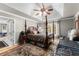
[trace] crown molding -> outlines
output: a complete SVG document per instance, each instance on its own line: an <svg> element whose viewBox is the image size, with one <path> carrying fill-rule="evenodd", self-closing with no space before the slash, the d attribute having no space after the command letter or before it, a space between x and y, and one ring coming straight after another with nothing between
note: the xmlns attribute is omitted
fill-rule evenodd
<svg viewBox="0 0 79 59"><path fill-rule="evenodd" d="M25 19L29 19L33 21L39 21L39 19L33 17L22 12L18 10L8 6L5 4L0 3L0 7L1 5L0 10L2 12L4 12L11 15Z"/></svg>

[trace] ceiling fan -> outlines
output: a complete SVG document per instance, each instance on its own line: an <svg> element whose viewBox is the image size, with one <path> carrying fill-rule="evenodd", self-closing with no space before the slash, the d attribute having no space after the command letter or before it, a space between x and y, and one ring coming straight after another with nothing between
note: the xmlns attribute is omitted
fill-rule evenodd
<svg viewBox="0 0 79 59"><path fill-rule="evenodd" d="M52 10L53 12L53 8L46 7L42 2L42 7L39 8L41 9L35 9L33 10L39 12L35 14L37 15L41 14L41 16L45 16L45 21L46 19L45 23L46 27L46 36L45 45L46 43L45 47L48 48L48 26L47 15L50 15L51 13Z"/></svg>
<svg viewBox="0 0 79 59"><path fill-rule="evenodd" d="M33 10L38 12L34 15L38 15L41 14L42 16L46 15L50 15L51 13L52 10L53 12L53 8L50 6L46 7L48 6L45 6L43 3L41 4L42 6L39 5L40 9L33 9Z"/></svg>

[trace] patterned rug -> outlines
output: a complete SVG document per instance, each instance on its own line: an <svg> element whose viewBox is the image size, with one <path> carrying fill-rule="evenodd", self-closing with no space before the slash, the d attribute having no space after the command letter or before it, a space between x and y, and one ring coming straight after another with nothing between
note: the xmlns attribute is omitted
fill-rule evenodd
<svg viewBox="0 0 79 59"><path fill-rule="evenodd" d="M19 47L21 48L15 49L15 50L10 52L5 55L6 56L46 56L50 55L50 49L47 50L47 51L42 48L35 46L31 44L24 44Z"/></svg>
<svg viewBox="0 0 79 59"><path fill-rule="evenodd" d="M2 56L54 56L54 52L56 49L57 48L54 48L58 46L55 44L51 44L49 48L46 50L42 48L35 45L34 45L27 43L26 44L20 45L17 47L8 51L5 52L7 53L4 53L0 54ZM55 43L56 43L56 42L55 41Z"/></svg>
<svg viewBox="0 0 79 59"><path fill-rule="evenodd" d="M63 43L62 45L61 42L63 42L62 40L58 45L58 46L55 54L56 56L79 56L79 48L78 47L75 47L75 45L77 46L75 43L77 42L72 42L72 44L73 46L70 45L68 44L68 45ZM74 43L75 45L73 45ZM65 43L66 43L66 42Z"/></svg>

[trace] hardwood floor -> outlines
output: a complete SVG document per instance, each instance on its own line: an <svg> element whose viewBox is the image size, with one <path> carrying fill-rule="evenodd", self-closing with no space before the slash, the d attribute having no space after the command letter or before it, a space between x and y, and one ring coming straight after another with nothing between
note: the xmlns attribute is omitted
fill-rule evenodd
<svg viewBox="0 0 79 59"><path fill-rule="evenodd" d="M20 46L18 45L15 45L6 47L0 49L0 56L5 55L6 55L12 51L18 48Z"/></svg>
<svg viewBox="0 0 79 59"><path fill-rule="evenodd" d="M0 56L54 56L56 51L57 46L59 42L59 39L54 39L56 40L52 41L53 45L52 43L47 51L46 51L43 49L39 47L35 46L31 44L17 45L7 47L0 49Z"/></svg>

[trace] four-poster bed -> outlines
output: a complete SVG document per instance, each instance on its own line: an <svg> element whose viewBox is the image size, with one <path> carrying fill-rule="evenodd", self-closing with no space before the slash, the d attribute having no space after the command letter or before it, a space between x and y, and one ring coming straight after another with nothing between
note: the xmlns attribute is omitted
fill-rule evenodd
<svg viewBox="0 0 79 59"><path fill-rule="evenodd" d="M53 12L53 8L46 7L42 2L42 8L41 6L40 10L36 9L33 10L36 11L41 12L36 14L37 15L41 14L43 18L44 15L45 19L46 31L46 35L45 44L45 48L48 48L49 44L48 43L48 24L47 15L50 15L51 13L52 10ZM53 38L54 40L54 35ZM54 31L53 30L53 32L54 32Z"/></svg>
<svg viewBox="0 0 79 59"><path fill-rule="evenodd" d="M22 39L20 37L19 39L23 40L29 42L33 42L34 46L35 45L39 44L37 43L41 44L41 48L42 46L46 49L48 49L49 45L50 43L51 45L50 39L52 39L53 38L54 40L54 31L53 29L53 34L51 38L51 35L48 35L48 21L47 16L51 14L51 10L52 11L54 10L51 8L47 8L49 7L45 8L45 7L43 3L42 4L42 8L40 10L34 9L34 11L37 11L41 13L42 17L44 16L45 18L45 31L46 29L45 33L46 31L45 35L39 34L38 35L38 28L39 28L37 23L37 29L34 27L31 28L33 29L31 30L31 29L28 28L27 30L26 19L25 22L25 33L24 31L25 35L24 34ZM37 34L34 34L34 32L35 31L36 31L37 31ZM36 14L39 15L39 13ZM54 25L53 28L54 30ZM33 31L32 30L35 30L34 31ZM25 38L24 39L24 37L25 37Z"/></svg>

